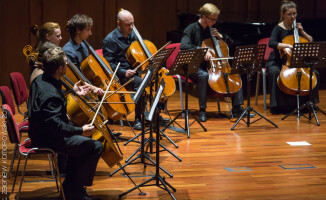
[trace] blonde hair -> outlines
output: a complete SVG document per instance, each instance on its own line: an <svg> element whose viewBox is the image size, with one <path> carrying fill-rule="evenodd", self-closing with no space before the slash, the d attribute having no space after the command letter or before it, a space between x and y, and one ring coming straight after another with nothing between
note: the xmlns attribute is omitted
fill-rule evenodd
<svg viewBox="0 0 326 200"><path fill-rule="evenodd" d="M280 22L283 21L284 17L281 15L283 14L289 9L293 8L297 9L297 7L296 3L292 2L294 1L287 0L283 0L281 3L280 12Z"/></svg>
<svg viewBox="0 0 326 200"><path fill-rule="evenodd" d="M207 3L203 5L199 10L199 12L201 16L206 15L204 16L214 15L218 16L220 14L220 10L214 5L210 3Z"/></svg>
<svg viewBox="0 0 326 200"><path fill-rule="evenodd" d="M31 28L31 32L35 35L37 39L34 49L35 52L38 52L40 47L46 42L48 41L46 37L47 33L48 35L52 35L55 30L55 29L59 28L59 29L61 28L59 24L54 22L48 22L44 24L39 28L37 25L35 25L32 27Z"/></svg>

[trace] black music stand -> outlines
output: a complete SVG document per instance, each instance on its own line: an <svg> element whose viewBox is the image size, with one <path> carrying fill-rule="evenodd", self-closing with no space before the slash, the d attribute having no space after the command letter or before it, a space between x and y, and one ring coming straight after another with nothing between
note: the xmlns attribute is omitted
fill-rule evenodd
<svg viewBox="0 0 326 200"><path fill-rule="evenodd" d="M312 113L314 117L318 127L320 124L316 114L319 111L325 115L326 113L319 108L313 101L312 86L312 77L314 68L319 67L325 67L326 62L325 58L326 54L326 42L315 42L311 43L295 43L293 47L292 54L290 62L290 68L310 68L309 73L309 100L300 107L298 95L297 98L297 108L293 111L282 118L282 120L295 113L297 113L297 119L301 117L300 111L308 107L309 113L309 117L307 117L310 121L312 118ZM298 83L300 89L300 79Z"/></svg>
<svg viewBox="0 0 326 200"><path fill-rule="evenodd" d="M149 100L152 104L152 98L153 94L152 93L152 89L153 87L157 88L158 86L158 73L168 57L169 57L174 50L176 48L170 48L168 49L163 49L154 56L150 61L150 65L154 66L153 67L154 72L153 72L151 78L150 76L150 81L146 81L150 84L150 89ZM153 124L151 123L149 129L145 130L144 133L148 130L149 130L149 137L146 139L145 144L146 145L148 144L150 151L150 153L153 153L153 147L152 143L156 140L153 137ZM181 162L183 160L180 158L162 144L160 144L160 146L170 153L173 156ZM179 147L161 130L160 129L160 133L166 138L176 147ZM125 145L129 143L131 141L136 138L141 134L143 134L143 131L139 134L132 138L127 142L126 141ZM125 161L128 162L135 155L137 151L136 151ZM142 124L142 127L145 127L145 124ZM147 72L147 69L145 69L144 72ZM142 111L145 112L144 110L145 106ZM152 81L155 80L154 82Z"/></svg>
<svg viewBox="0 0 326 200"><path fill-rule="evenodd" d="M170 68L169 75L180 74L184 73L184 74L186 78L185 89L186 87L185 96L185 109L184 109L171 121L169 123L163 130L164 131L173 123L175 122L178 126L187 132L187 135L189 139L190 137L190 132L189 128L194 122L198 122L205 132L207 131L207 130L197 118L193 115L188 108L188 85L189 73L194 73L198 71L198 68L204 57L207 51L207 48L200 48L202 49L184 50L179 52L176 58L172 67ZM184 128L176 122L176 119L180 117L183 113L185 116L185 128ZM189 114L191 114L195 120L189 125Z"/></svg>
<svg viewBox="0 0 326 200"><path fill-rule="evenodd" d="M171 188L175 193L176 189L175 188L171 186L168 182L167 183L164 176L163 178L160 174L159 157L160 147L159 142L160 144L160 132L159 128L160 126L160 122L159 117L160 109L157 108L157 105L164 89L165 85L164 79L163 78L156 92L155 98L153 100L152 106L150 110L148 115L146 116L146 120L153 122L152 121L155 117L156 125L156 170L154 175L149 179L127 191L119 195L119 199L120 199L125 195L140 187L151 186L156 186L161 188L167 191L174 200L176 199L173 195L169 188ZM155 181L155 184L147 184L151 181ZM140 195L147 195L142 192L141 191Z"/></svg>
<svg viewBox="0 0 326 200"><path fill-rule="evenodd" d="M144 77L140 86L133 98L134 102L136 103L141 100L141 104L142 116L141 114L142 128L141 132L142 133L137 136L141 135L141 144L139 148L137 148L135 152L127 159L126 158L126 163L119 168L113 172L108 175L112 176L119 171L125 167L131 164L136 164L140 163L145 165L143 166L150 165L156 165L155 161L150 158L147 152L145 152L145 145L153 140L151 138L145 139L145 121L146 115L145 117L146 98L147 94L145 89L150 80L152 80L154 75L154 66L150 65L149 69ZM171 177L173 177L174 176L160 166L158 167ZM152 164L145 163L145 159L149 160ZM140 158L140 162L134 162L139 158ZM172 152L165 148L165 149L171 153L175 156ZM134 156L137 154L135 158ZM141 152L138 154L136 153ZM133 159L130 158L134 157Z"/></svg>
<svg viewBox="0 0 326 200"><path fill-rule="evenodd" d="M162 50L156 55L155 55L153 60L151 60L152 63L154 67L154 75L156 76L152 76L152 79L150 83L150 90L149 99L150 103L152 102L152 98L153 94L152 95L153 87L156 89L158 88L159 71L163 66L168 58L172 53L175 49L175 47L171 48L169 48ZM160 133L166 138L177 148L178 148L178 145L164 133L164 131L160 130ZM182 160L170 151L164 147L162 147L166 150L180 161ZM152 137L152 129L153 131L152 122L149 130L150 132L150 137ZM150 144L150 150L152 154L152 144ZM150 107L152 106L151 104Z"/></svg>
<svg viewBox="0 0 326 200"><path fill-rule="evenodd" d="M266 47L266 44L262 44L258 45L252 45L236 47L234 58L231 68L231 74L240 74L247 73L247 106L241 114L231 129L232 131L242 118L245 123L246 123L248 127L253 123L261 119L264 119L276 127L279 127L271 121L255 110L250 106L250 93L252 76L254 72L262 71L261 70L264 56ZM261 117L250 123L250 114L251 110ZM245 115L247 115L247 121L244 120Z"/></svg>
<svg viewBox="0 0 326 200"><path fill-rule="evenodd" d="M154 72L153 72L149 82L150 86L150 90L149 99L151 103L153 87L157 88L158 82L158 73L159 71L163 66L167 59L172 53L174 51L175 47L173 48L163 49L159 52L149 61L150 63L151 64L147 66L153 65L154 69ZM171 139L161 130L160 129L160 133L166 138L178 149L178 145ZM130 142L139 137L142 133L136 135L132 138L123 144L126 145ZM180 161L182 161L181 159L172 152L165 147L163 145L163 148L175 157ZM149 127L150 134L150 138L154 138L152 136L152 123L150 129ZM152 139L150 139L150 150L152 154L152 142L151 144ZM147 72L148 68L146 68L143 72L143 73ZM126 160L128 163L128 161L133 155ZM143 123L142 126L146 126Z"/></svg>

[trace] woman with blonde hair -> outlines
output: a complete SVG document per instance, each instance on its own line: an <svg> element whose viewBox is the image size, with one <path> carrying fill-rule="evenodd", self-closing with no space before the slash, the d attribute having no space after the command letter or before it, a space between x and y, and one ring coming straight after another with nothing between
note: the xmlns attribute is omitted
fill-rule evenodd
<svg viewBox="0 0 326 200"><path fill-rule="evenodd" d="M274 114L288 113L294 110L297 106L296 100L296 96L289 95L282 92L278 86L277 82L282 66L283 62L280 55L280 50L290 50L293 48L292 44L284 43L282 42L285 37L289 35L294 35L294 23L297 17L297 5L292 1L286 0L282 0L280 8L280 21L274 28L270 37L269 46L275 50L270 54L269 59L266 63L267 68L269 76L270 96L270 112ZM312 42L313 40L312 36L305 32L301 23L296 23L296 25L299 35L306 39L308 42ZM319 74L317 70L314 70L314 72L317 77L317 86L313 90L314 101L316 104L319 100L318 93ZM300 103L304 103L308 100L308 96L303 96L305 97L300 97Z"/></svg>

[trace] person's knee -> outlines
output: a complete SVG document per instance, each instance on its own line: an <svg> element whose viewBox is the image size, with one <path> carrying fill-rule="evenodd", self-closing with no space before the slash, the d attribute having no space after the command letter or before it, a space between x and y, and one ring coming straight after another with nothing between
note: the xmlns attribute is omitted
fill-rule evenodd
<svg viewBox="0 0 326 200"><path fill-rule="evenodd" d="M104 148L101 142L97 141L94 140L94 150L96 153L97 154L101 155Z"/></svg>
<svg viewBox="0 0 326 200"><path fill-rule="evenodd" d="M269 78L270 76L270 81L273 81L274 79L274 82L279 75L280 73L280 68L274 66L270 66L272 67L269 67L268 72Z"/></svg>

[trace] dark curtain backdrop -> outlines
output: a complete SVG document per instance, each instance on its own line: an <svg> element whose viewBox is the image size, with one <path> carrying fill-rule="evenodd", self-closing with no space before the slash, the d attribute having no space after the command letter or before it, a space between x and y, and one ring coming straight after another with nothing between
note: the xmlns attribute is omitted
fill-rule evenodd
<svg viewBox="0 0 326 200"><path fill-rule="evenodd" d="M0 0L1 27L0 36L0 85L9 85L9 73L16 71L21 72L24 76L28 84L29 82L30 68L25 61L25 57L22 52L23 47L28 44L34 45L35 39L30 31L30 27L35 24L40 25L46 22L51 21L59 23L62 27L63 39L61 45L62 47L69 39L69 35L64 29L65 24L74 14L79 13L87 14L92 17L94 21L93 34L88 40L91 45L96 49L100 48L103 38L116 27L116 14L120 7L131 11L135 18L135 24L143 38L152 41L158 48L162 45L166 43L166 32L177 29L178 25L178 13L189 13L196 14L200 6L207 2L213 3L219 7L221 11L220 20L227 22L232 22L236 21L243 22L269 22L276 23L279 19L279 7L281 0L215 0L211 1L197 0L91 0ZM326 2L323 0L297 0L299 17L304 18L313 19L326 18Z"/></svg>

